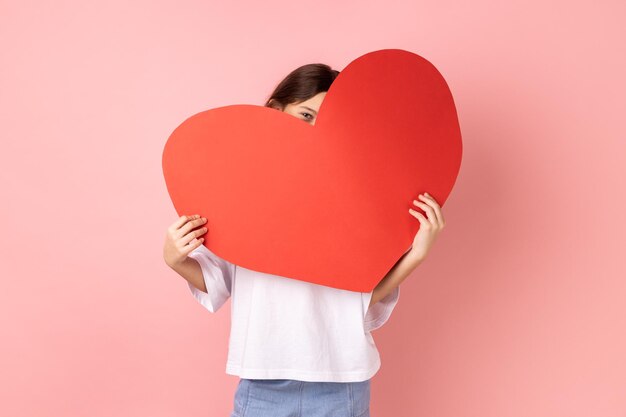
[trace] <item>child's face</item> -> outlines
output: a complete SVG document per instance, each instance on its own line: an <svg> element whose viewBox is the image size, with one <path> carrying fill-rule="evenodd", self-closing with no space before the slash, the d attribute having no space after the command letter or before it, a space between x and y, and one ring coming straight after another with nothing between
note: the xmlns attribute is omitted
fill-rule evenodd
<svg viewBox="0 0 626 417"><path fill-rule="evenodd" d="M317 114L327 92L322 92L309 99L298 103L288 104L283 111L291 115L301 119L311 124L311 125L315 125L315 121L317 117Z"/></svg>

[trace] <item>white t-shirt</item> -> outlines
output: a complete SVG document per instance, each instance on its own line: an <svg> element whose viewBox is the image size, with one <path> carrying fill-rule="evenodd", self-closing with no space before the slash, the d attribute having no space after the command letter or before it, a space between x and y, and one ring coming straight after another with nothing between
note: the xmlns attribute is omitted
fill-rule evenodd
<svg viewBox="0 0 626 417"><path fill-rule="evenodd" d="M202 245L188 255L200 264L208 294L187 283L194 297L210 312L215 312L231 297L231 325L226 373L249 379L287 379L307 381L340 382L354 382L367 380L376 374L381 365L380 357L371 333L387 321L399 299L399 287L368 309L373 292L366 293L344 290L250 270L228 262Z"/></svg>

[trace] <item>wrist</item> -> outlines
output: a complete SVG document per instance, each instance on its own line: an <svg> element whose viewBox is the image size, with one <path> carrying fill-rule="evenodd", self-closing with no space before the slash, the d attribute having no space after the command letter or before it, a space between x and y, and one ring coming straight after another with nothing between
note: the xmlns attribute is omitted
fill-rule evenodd
<svg viewBox="0 0 626 417"><path fill-rule="evenodd" d="M425 259L425 254L422 253L416 250L414 249L416 248L411 248L405 255L405 257L406 261L413 264L417 266L418 265Z"/></svg>
<svg viewBox="0 0 626 417"><path fill-rule="evenodd" d="M189 261L193 261L192 259L188 257L184 257L183 259L171 261L167 263L169 267L173 270L177 272L179 272L184 269L185 269L185 265L189 263Z"/></svg>

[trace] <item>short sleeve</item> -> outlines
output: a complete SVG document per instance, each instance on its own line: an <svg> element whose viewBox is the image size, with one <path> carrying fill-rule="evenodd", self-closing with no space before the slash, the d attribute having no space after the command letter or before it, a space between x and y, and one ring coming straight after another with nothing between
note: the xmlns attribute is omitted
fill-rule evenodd
<svg viewBox="0 0 626 417"><path fill-rule="evenodd" d="M201 245L188 254L189 257L195 260L200 264L205 285L207 289L206 293L198 289L189 282L187 283L193 295L199 303L212 313L216 312L226 301L230 297L235 271L236 265L233 264L219 257L203 245Z"/></svg>
<svg viewBox="0 0 626 417"><path fill-rule="evenodd" d="M400 286L397 286L392 292L374 304L370 308L369 304L373 295L373 291L368 293L361 293L364 315L364 331L367 333L379 328L388 320L399 299Z"/></svg>

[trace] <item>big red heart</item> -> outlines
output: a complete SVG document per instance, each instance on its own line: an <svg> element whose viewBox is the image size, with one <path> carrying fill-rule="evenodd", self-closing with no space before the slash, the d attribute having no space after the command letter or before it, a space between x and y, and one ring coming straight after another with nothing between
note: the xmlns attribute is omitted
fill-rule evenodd
<svg viewBox="0 0 626 417"><path fill-rule="evenodd" d="M173 131L164 148L162 164L167 188L178 215L200 214L208 219L204 245L220 257L245 268L346 290L370 292L411 245L421 223L407 211L420 193L428 192L443 206L456 180L462 157L461 135L452 95L443 77L429 61L413 53L397 49L385 49L368 53L351 62L338 76L327 93L313 126L290 115L268 107L249 105L230 105L201 112L188 118Z"/></svg>

